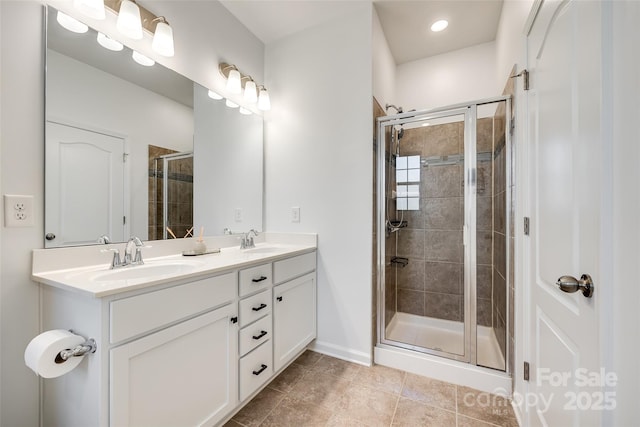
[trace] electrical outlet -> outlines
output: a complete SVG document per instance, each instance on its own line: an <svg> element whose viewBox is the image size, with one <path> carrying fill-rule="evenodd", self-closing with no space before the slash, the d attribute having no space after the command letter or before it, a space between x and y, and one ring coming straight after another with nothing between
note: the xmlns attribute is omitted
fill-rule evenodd
<svg viewBox="0 0 640 427"><path fill-rule="evenodd" d="M30 227L34 225L33 202L33 196L27 195L4 195L4 203L5 225L7 227Z"/></svg>
<svg viewBox="0 0 640 427"><path fill-rule="evenodd" d="M243 212L242 208L235 208L234 211L234 221L237 222L242 222L243 218Z"/></svg>
<svg viewBox="0 0 640 427"><path fill-rule="evenodd" d="M299 223L300 221L300 207L292 207L291 212L291 221L295 223Z"/></svg>

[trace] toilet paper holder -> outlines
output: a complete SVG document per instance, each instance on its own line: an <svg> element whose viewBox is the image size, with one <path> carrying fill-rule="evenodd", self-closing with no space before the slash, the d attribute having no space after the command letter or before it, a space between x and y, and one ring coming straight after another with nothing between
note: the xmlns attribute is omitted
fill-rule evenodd
<svg viewBox="0 0 640 427"><path fill-rule="evenodd" d="M81 357L89 353L93 353L97 350L97 346L96 342L93 338L85 339L85 342L78 345L72 349L66 349L61 351L56 355L55 362L59 364L66 362L69 358L74 357ZM68 331L75 334L73 330Z"/></svg>

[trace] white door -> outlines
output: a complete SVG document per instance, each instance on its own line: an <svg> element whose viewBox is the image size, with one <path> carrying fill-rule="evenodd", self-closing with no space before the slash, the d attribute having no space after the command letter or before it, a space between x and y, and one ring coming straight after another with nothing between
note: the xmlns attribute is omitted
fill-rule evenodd
<svg viewBox="0 0 640 427"><path fill-rule="evenodd" d="M75 246L96 243L101 236L106 235L114 242L121 242L125 240L125 213L124 148L124 139L48 121L46 127L46 183L45 194L46 202L45 223L45 247Z"/></svg>
<svg viewBox="0 0 640 427"><path fill-rule="evenodd" d="M603 394L599 386L591 386L587 380L595 382L600 378L598 319L599 285L601 159L600 113L601 109L600 1L543 1L528 38L528 67L530 72L529 109L530 214L531 220L528 273L529 300L527 306L530 377L527 400L529 426L580 426L599 425L600 412L613 404L611 397ZM571 293L562 292L556 283L561 276L568 275L580 279L583 274L590 275L595 285L592 297L585 297L582 291Z"/></svg>

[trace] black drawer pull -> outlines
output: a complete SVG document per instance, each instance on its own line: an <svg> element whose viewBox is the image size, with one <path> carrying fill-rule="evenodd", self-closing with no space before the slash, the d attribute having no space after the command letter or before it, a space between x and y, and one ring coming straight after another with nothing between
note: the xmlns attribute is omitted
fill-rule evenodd
<svg viewBox="0 0 640 427"><path fill-rule="evenodd" d="M254 340L258 340L265 336L266 334L267 336L267 331L262 330L260 334L256 336L254 334L253 338Z"/></svg>
<svg viewBox="0 0 640 427"><path fill-rule="evenodd" d="M278 302L280 302L284 299L282 298L284 297L280 296L276 298Z"/></svg>
<svg viewBox="0 0 640 427"><path fill-rule="evenodd" d="M263 303L261 303L259 307L253 307L252 310L257 312L258 311L259 311L267 307L267 305Z"/></svg>
<svg viewBox="0 0 640 427"><path fill-rule="evenodd" d="M256 279L257 278L252 279L252 282L256 283L261 282L268 279L267 278L266 276L260 276L260 277Z"/></svg>
<svg viewBox="0 0 640 427"><path fill-rule="evenodd" d="M256 371L254 369L253 374L256 375L260 375L263 371L267 369L268 366L264 364L262 364L260 369Z"/></svg>

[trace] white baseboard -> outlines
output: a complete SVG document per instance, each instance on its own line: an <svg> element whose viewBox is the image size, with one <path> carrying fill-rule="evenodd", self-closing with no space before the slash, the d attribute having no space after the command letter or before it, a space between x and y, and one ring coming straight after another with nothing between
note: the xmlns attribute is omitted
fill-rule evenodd
<svg viewBox="0 0 640 427"><path fill-rule="evenodd" d="M323 354L347 361L366 366L372 366L372 355L369 353L362 352L349 348L322 341L315 340L307 348L311 350Z"/></svg>

